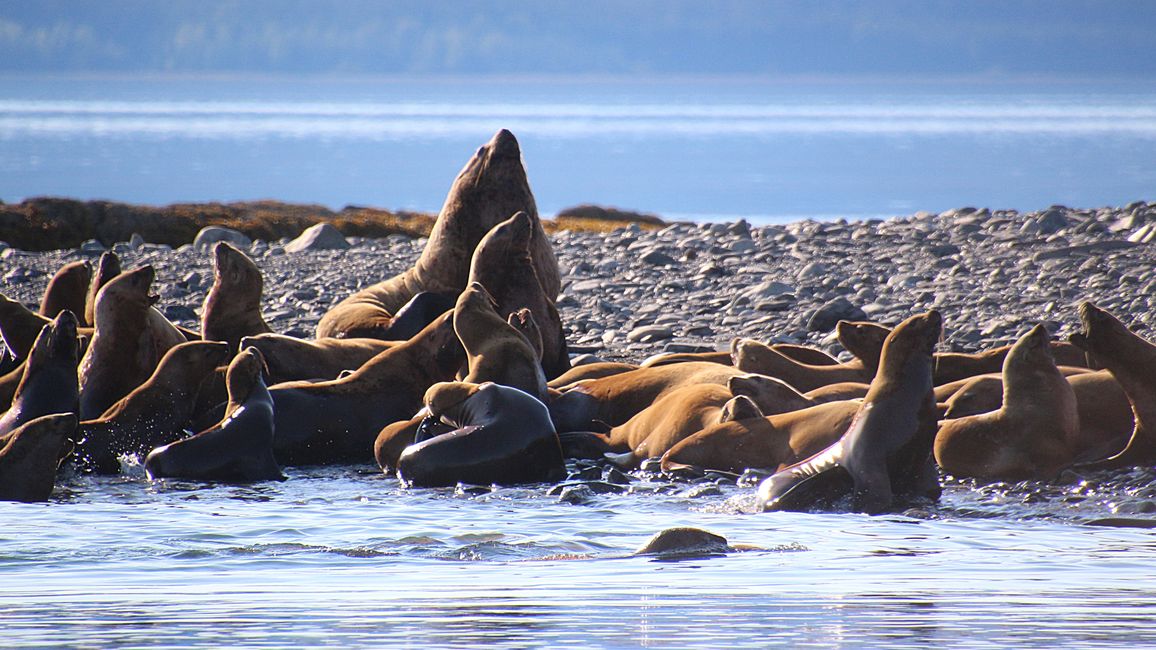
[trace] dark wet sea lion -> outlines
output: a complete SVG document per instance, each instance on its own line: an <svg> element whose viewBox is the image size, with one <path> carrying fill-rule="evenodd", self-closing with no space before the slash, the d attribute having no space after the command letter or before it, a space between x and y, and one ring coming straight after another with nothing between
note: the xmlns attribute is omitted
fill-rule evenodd
<svg viewBox="0 0 1156 650"><path fill-rule="evenodd" d="M1156 346L1136 334L1115 317L1089 302L1083 302L1078 309L1084 331L1071 336L1072 343L1093 356L1096 361L1104 365L1119 383L1131 404L1134 420L1134 428L1126 446L1114 455L1084 466L1088 469L1111 469L1141 465L1149 465L1156 462Z"/></svg>
<svg viewBox="0 0 1156 650"><path fill-rule="evenodd" d="M662 558L701 557L726 554L735 550L724 537L701 529L688 527L676 527L663 530L654 535L636 551L633 555L654 555Z"/></svg>
<svg viewBox="0 0 1156 650"><path fill-rule="evenodd" d="M565 476L565 468L558 438L545 405L539 400L521 390L489 382L478 385L464 382L446 382L432 386L424 397L430 418L438 419L456 428L449 432L439 434L405 448L398 461L398 475L406 482L417 487L450 486L458 483L506 485L557 481Z"/></svg>
<svg viewBox="0 0 1156 650"><path fill-rule="evenodd" d="M373 338L353 338L341 339L329 338L310 340L272 333L242 338L241 347L254 347L261 352L267 364L270 384L299 380L327 380L336 379L342 371L354 370L382 352L398 345L398 341L389 341Z"/></svg>
<svg viewBox="0 0 1156 650"><path fill-rule="evenodd" d="M89 288L86 296L83 321L86 325L93 326L95 321L96 298L101 288L122 272L119 257L112 251L106 251L101 254L96 271L91 280Z"/></svg>
<svg viewBox="0 0 1156 650"><path fill-rule="evenodd" d="M33 419L5 436L0 436L0 500L7 501L34 502L48 500L54 488L56 473L62 457L66 454L76 430L77 418L74 413L57 413Z"/></svg>
<svg viewBox="0 0 1156 650"><path fill-rule="evenodd" d="M513 134L504 129L497 132L490 141L479 149L458 175L436 220L425 248L414 266L398 276L371 286L345 298L324 315L318 325L317 337L339 337L376 336L389 327L392 316L418 292L429 291L456 296L466 287L473 250L484 235L497 224L519 211L527 212L533 222L532 255L538 278L547 296L553 301L560 290L560 278L555 257L541 224L521 159L521 151Z"/></svg>
<svg viewBox="0 0 1156 650"><path fill-rule="evenodd" d="M77 319L71 311L63 310L49 324L44 326L35 341L24 365L23 373L8 410L0 415L0 435L6 434L34 419L50 414L76 411L79 397L77 371L80 347L77 335Z"/></svg>
<svg viewBox="0 0 1156 650"><path fill-rule="evenodd" d="M270 388L275 407L275 452L281 465L307 465L352 462L367 462L372 459L375 440L385 425L410 418L421 408L425 391L436 382L452 379L465 360L465 354L453 328L452 314L446 313L411 339L381 353L347 376L334 380L314 383L298 381L275 385Z"/></svg>
<svg viewBox="0 0 1156 650"><path fill-rule="evenodd" d="M146 455L151 449L177 439L195 416L200 393L204 390L206 381L218 367L229 360L227 343L214 341L191 341L179 344L168 350L149 378L111 406L100 417L80 422L79 428L82 439L77 446L76 458L82 469L103 473L117 473L120 469L119 456L130 454Z"/></svg>
<svg viewBox="0 0 1156 650"><path fill-rule="evenodd" d="M92 276L92 266L86 261L77 261L66 264L59 269L50 281L43 294L39 310L39 314L48 318L53 318L62 311L67 309L77 316L78 320L83 317L85 308L86 296Z"/></svg>
<svg viewBox="0 0 1156 650"><path fill-rule="evenodd" d="M540 363L528 340L496 311L494 300L481 284L473 282L459 297L453 313L453 327L465 350L469 371L463 381L476 384L491 382L520 389L542 400L546 398L546 380Z"/></svg>
<svg viewBox="0 0 1156 650"><path fill-rule="evenodd" d="M1077 457L1080 421L1076 396L1069 382L1056 367L1049 343L1051 337L1043 325L1038 325L1014 344L1005 358L1002 375L1003 396L1001 407L997 411L942 421L935 439L934 454L939 466L954 476L1013 481L1030 479L1045 480L1053 478Z"/></svg>
<svg viewBox="0 0 1156 650"><path fill-rule="evenodd" d="M850 495L854 510L869 513L879 513L893 506L897 500L915 497L939 497L938 476L932 460L932 448L937 428L937 413L932 380L932 353L942 331L942 318L937 311L906 319L889 334L884 345L879 367L868 393L850 426L837 442L809 459L780 471L761 484L758 493L759 510L793 510L829 507L837 500Z"/></svg>
<svg viewBox="0 0 1156 650"><path fill-rule="evenodd" d="M273 401L263 379L264 365L260 352L253 348L246 348L236 355L229 365L227 374L228 400L224 418L214 426L191 437L153 449L146 458L144 465L150 478L179 478L233 482L250 482L285 479L273 453L274 427Z"/></svg>
<svg viewBox="0 0 1156 650"><path fill-rule="evenodd" d="M245 254L225 241L215 243L213 250L214 282L202 304L201 337L205 340L226 342L233 351L237 351L241 338L271 332L261 313L261 301L263 290L263 276L256 264Z"/></svg>
<svg viewBox="0 0 1156 650"><path fill-rule="evenodd" d="M539 281L531 254L531 246L535 223L525 212L520 212L494 226L478 243L471 260L469 282L482 284L495 300L498 313L504 317L527 308L532 314L541 336L540 355L546 378L551 379L564 373L570 366L564 330L552 295L547 295Z"/></svg>
<svg viewBox="0 0 1156 650"><path fill-rule="evenodd" d="M377 338L388 341L403 341L412 338L428 325L447 311L453 309L456 301L457 294L439 293L424 291L416 294L393 315L387 328Z"/></svg>
<svg viewBox="0 0 1156 650"><path fill-rule="evenodd" d="M154 269L147 265L132 271L120 274L99 291L96 301L96 324L92 340L80 363L80 417L84 420L98 417L110 406L133 390L150 376L165 353L174 346L186 341L186 337L170 322L152 306L157 298L148 294L155 275Z"/></svg>

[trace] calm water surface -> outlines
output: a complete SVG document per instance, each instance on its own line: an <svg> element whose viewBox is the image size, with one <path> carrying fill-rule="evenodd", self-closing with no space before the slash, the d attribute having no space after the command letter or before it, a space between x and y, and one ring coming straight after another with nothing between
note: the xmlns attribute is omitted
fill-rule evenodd
<svg viewBox="0 0 1156 650"><path fill-rule="evenodd" d="M48 505L0 504L0 620L4 621L5 646L233 646L364 645L529 647L533 646L765 647L769 645L990 647L1010 644L1046 647L1156 644L1156 534L1147 529L1089 526L1087 521L1106 516L1138 518L1153 505L1152 471L1045 486L1030 483L981 487L951 481L941 505L888 516L788 513L751 514L754 490L748 481L715 485L670 482L639 472L626 493L595 496L580 506L558 501L547 486L470 490L407 489L368 466L291 470L289 482L242 487L180 482L149 483L136 467L121 478L71 478ZM676 561L630 556L653 532L678 524L702 527L761 549Z"/></svg>

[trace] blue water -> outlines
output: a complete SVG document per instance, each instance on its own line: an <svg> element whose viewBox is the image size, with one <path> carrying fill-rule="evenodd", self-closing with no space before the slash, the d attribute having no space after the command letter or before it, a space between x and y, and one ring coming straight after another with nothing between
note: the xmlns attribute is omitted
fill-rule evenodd
<svg viewBox="0 0 1156 650"><path fill-rule="evenodd" d="M0 82L0 199L11 202L40 194L158 204L186 201L274 199L339 207L350 204L425 211L437 211L453 178L473 150L499 128L510 128L520 138L533 189L544 214L587 201L694 220L885 216L968 205L1031 210L1054 204L1089 207L1151 199L1156 182L1156 88L1133 84L896 84L686 80L680 82L452 80L439 81L137 78L129 79L8 77Z"/></svg>

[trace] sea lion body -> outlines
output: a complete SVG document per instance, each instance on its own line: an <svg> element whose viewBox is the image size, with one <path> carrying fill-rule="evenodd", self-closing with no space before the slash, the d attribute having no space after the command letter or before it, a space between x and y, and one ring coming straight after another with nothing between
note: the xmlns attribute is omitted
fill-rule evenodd
<svg viewBox="0 0 1156 650"><path fill-rule="evenodd" d="M50 323L51 319L37 313L18 301L9 298L0 293L0 336L3 340L5 346L14 359L21 360L26 358L34 342L44 326Z"/></svg>
<svg viewBox="0 0 1156 650"><path fill-rule="evenodd" d="M335 380L342 371L355 370L371 359L387 349L397 346L400 342L369 338L327 338L310 340L274 333L268 333L242 338L241 347L253 347L260 351L267 364L270 384L301 380Z"/></svg>
<svg viewBox="0 0 1156 650"><path fill-rule="evenodd" d="M495 310L495 301L481 284L474 282L459 296L453 312L454 330L466 353L469 371L463 381L478 384L488 381L520 389L542 400L546 398L546 379L540 362L528 340Z"/></svg>
<svg viewBox="0 0 1156 650"><path fill-rule="evenodd" d="M584 380L600 378L622 373L628 371L638 369L640 365L623 362L617 362L601 361L574 366L568 371L548 382L548 388L562 389Z"/></svg>
<svg viewBox="0 0 1156 650"><path fill-rule="evenodd" d="M740 339L735 342L733 348L734 366L746 372L752 372L778 378L790 384L800 391L807 392L833 383L850 382L866 383L871 381L874 371L866 367L859 360L831 365L815 365L800 362L763 343L749 339Z"/></svg>
<svg viewBox="0 0 1156 650"><path fill-rule="evenodd" d="M79 356L79 347L76 316L71 311L63 310L47 325L43 328L33 344L23 368L23 373L8 409L0 415L0 435L6 434L32 420L46 415L76 411L79 398L77 367Z"/></svg>
<svg viewBox="0 0 1156 650"><path fill-rule="evenodd" d="M558 438L545 405L539 400L523 391L489 382L478 385L461 382L435 384L425 396L429 417L439 418L456 429L436 435L406 448L398 460L398 474L405 481L417 487L450 486L458 483L506 485L556 481L565 476L565 468Z"/></svg>
<svg viewBox="0 0 1156 650"><path fill-rule="evenodd" d="M0 437L0 501L38 502L48 500L54 488L56 473L62 457L66 455L77 427L77 416L73 413L57 413L30 420L8 434Z"/></svg>
<svg viewBox="0 0 1156 650"><path fill-rule="evenodd" d="M76 261L64 265L53 276L43 294L39 310L40 315L51 319L64 310L69 310L78 318L78 324L87 324L79 321L84 317L85 303L93 272L90 264L86 261Z"/></svg>
<svg viewBox="0 0 1156 650"><path fill-rule="evenodd" d="M256 264L245 254L225 241L215 243L213 250L214 281L203 303L200 336L205 340L226 342L233 351L237 351L241 338L271 332L261 313L261 301L263 290L263 276Z"/></svg>

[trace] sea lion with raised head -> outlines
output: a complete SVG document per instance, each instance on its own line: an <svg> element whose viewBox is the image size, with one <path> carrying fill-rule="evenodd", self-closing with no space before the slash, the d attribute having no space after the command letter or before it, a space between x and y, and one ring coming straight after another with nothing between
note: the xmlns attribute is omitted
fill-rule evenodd
<svg viewBox="0 0 1156 650"><path fill-rule="evenodd" d="M62 310L49 324L44 326L35 341L25 363L22 376L9 407L0 417L0 435L6 434L34 419L50 414L76 411L79 397L77 371L80 345L77 334L77 319L70 310Z"/></svg>
<svg viewBox="0 0 1156 650"><path fill-rule="evenodd" d="M1044 480L1052 478L1076 457L1080 423L1076 396L1069 382L1056 367L1049 343L1051 337L1043 325L1037 325L1014 344L1004 359L1002 375L1003 398L1001 407L996 411L941 421L934 445L934 457L943 470L957 477L972 477L990 480Z"/></svg>
<svg viewBox="0 0 1156 650"><path fill-rule="evenodd" d="M39 310L40 315L51 319L64 310L70 310L78 319L83 318L87 293L92 278L92 266L86 261L76 261L64 265L53 276L43 294Z"/></svg>
<svg viewBox="0 0 1156 650"><path fill-rule="evenodd" d="M546 380L540 363L529 341L495 310L495 300L481 284L473 282L459 297L453 313L454 329L465 350L469 371L463 381L478 384L489 381L520 389L542 400L546 399Z"/></svg>
<svg viewBox="0 0 1156 650"><path fill-rule="evenodd" d="M445 313L411 339L381 353L351 373L338 379L316 383L297 381L273 385L270 390L275 406L275 452L281 465L307 465L371 461L375 440L385 425L411 418L421 407L425 391L435 383L452 379L465 360L463 348L454 331L452 313Z"/></svg>
<svg viewBox="0 0 1156 650"><path fill-rule="evenodd" d="M454 428L411 445L402 452L397 465L399 477L408 484L418 487L450 486L459 483L487 485L492 484L507 485L557 481L565 476L565 467L558 438L545 405L538 399L518 389L493 383L444 382L431 386L424 399L429 418L440 420Z"/></svg>
<svg viewBox="0 0 1156 650"><path fill-rule="evenodd" d="M906 319L890 333L885 341L878 371L850 426L837 442L809 459L780 471L763 482L758 489L758 509L763 510L794 510L829 507L850 495L852 509L871 514L882 512L901 500L919 497L938 498L940 491L937 472L932 459L932 449L937 428L937 412L932 379L932 353L942 333L942 318L936 310Z"/></svg>
<svg viewBox="0 0 1156 650"><path fill-rule="evenodd" d="M119 456L132 454L145 455L153 448L177 439L197 414L198 399L208 380L218 367L229 360L227 343L215 341L189 341L177 345L168 350L147 380L109 407L100 417L82 421L78 427L82 438L78 443L75 456L82 470L105 474L120 472Z"/></svg>
<svg viewBox="0 0 1156 650"><path fill-rule="evenodd" d="M0 293L0 336L3 340L5 346L14 359L21 360L26 359L33 344L43 327L50 323L52 319L41 315L30 309L22 303L12 299Z"/></svg>
<svg viewBox="0 0 1156 650"><path fill-rule="evenodd" d="M0 437L0 500L7 501L32 502L48 500L54 488L57 471L62 458L66 455L76 430L77 418L74 413L56 413L30 420L10 433Z"/></svg>
<svg viewBox="0 0 1156 650"><path fill-rule="evenodd" d="M542 227L522 162L519 144L511 132L502 129L486 144L479 149L458 175L435 222L424 250L412 268L390 279L368 287L342 300L323 316L317 327L317 337L376 337L389 327L393 315L418 292L429 291L456 296L466 287L472 255L478 243L491 228L520 211L527 213L533 223L531 251L536 273L546 295L553 301L560 291L560 279L556 259Z"/></svg>
<svg viewBox="0 0 1156 650"><path fill-rule="evenodd" d="M242 337L271 332L261 313L261 301L263 290L263 277L259 268L246 254L221 240L213 246L213 265L214 281L203 303L201 321L201 338L208 341L222 341L228 343L230 351L236 351Z"/></svg>
<svg viewBox="0 0 1156 650"><path fill-rule="evenodd" d="M80 417L84 420L98 417L114 403L136 388L152 374L160 360L169 349L187 340L185 335L152 306L158 297L148 294L155 275L154 267L148 265L120 274L101 289L96 300L94 335L80 363L79 371L80 391Z"/></svg>
<svg viewBox="0 0 1156 650"><path fill-rule="evenodd" d="M275 459L273 450L274 430L273 402L264 380L264 363L260 353L255 348L246 348L237 354L229 365L226 377L228 401L223 419L213 426L193 436L153 449L146 457L144 467L150 478L181 478L239 483L286 479Z"/></svg>
<svg viewBox="0 0 1156 650"><path fill-rule="evenodd" d="M94 326L95 320L96 298L99 292L105 285L122 272L119 258L114 251L105 251L100 256L95 273L92 277L86 296L83 321L87 326Z"/></svg>

